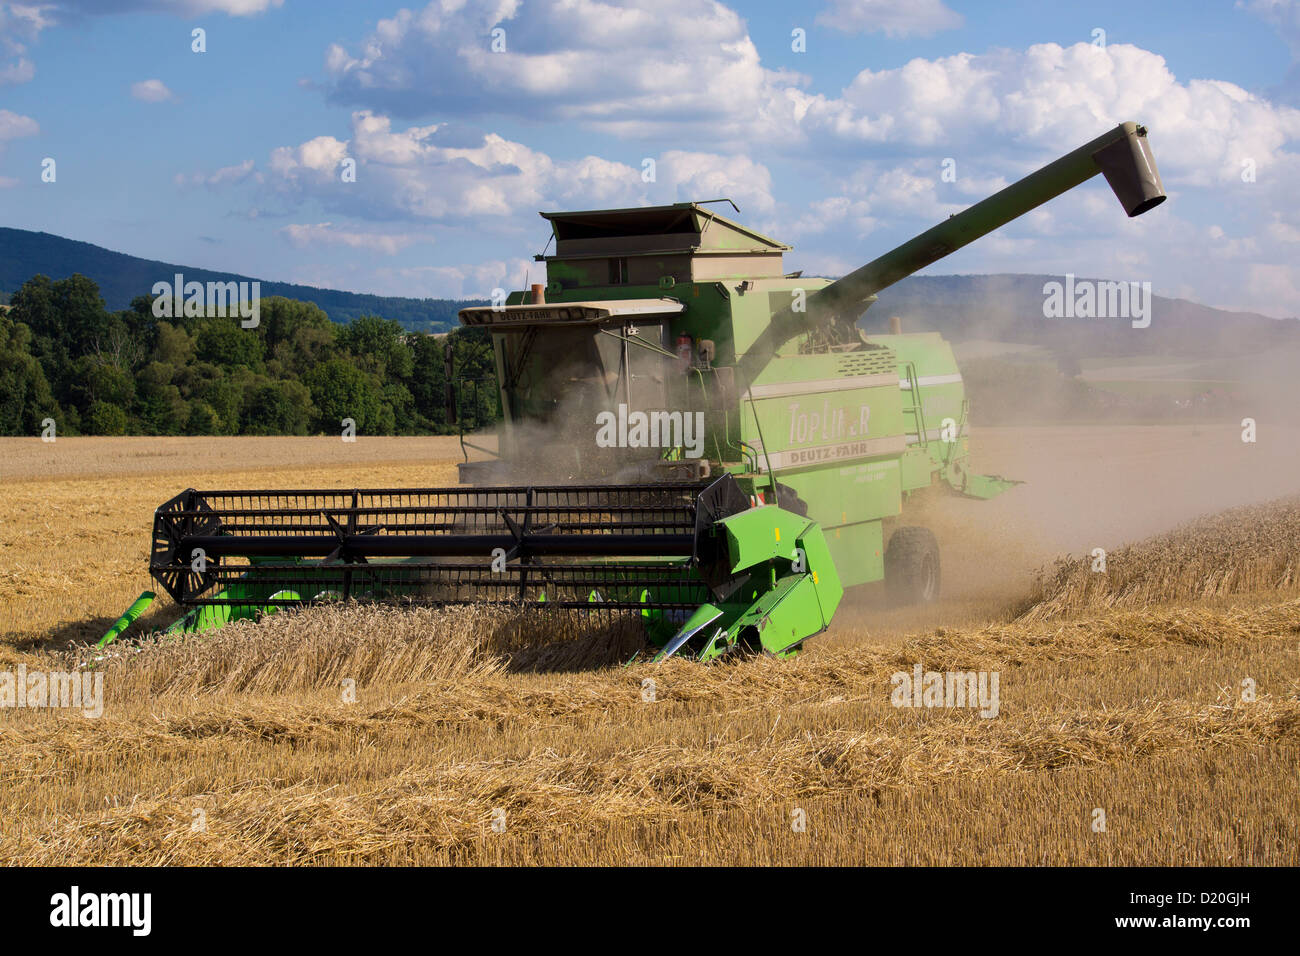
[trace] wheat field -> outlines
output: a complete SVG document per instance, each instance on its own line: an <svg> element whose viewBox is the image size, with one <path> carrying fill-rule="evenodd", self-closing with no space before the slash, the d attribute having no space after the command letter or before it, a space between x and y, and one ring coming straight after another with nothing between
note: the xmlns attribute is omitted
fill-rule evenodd
<svg viewBox="0 0 1300 956"><path fill-rule="evenodd" d="M1047 565L1036 585L990 572L985 593L959 544L944 552L965 593L914 616L881 608L871 590L852 596L835 629L790 662L758 657L704 667L685 661L623 665L641 644L634 630L480 609L321 607L237 624L207 638L127 640L96 666L105 687L102 718L55 710L0 709L0 860L13 864L833 864L1296 865L1300 856L1300 587L1300 504L1289 498L1205 517L1145 541L1110 541L1106 573L1015 541L987 544L994 554ZM430 444L426 462L372 448L342 464L328 459L337 449L300 446L283 466L231 443L192 450L199 476L106 444L97 473L81 465L8 483L0 539L1 668L73 669L88 659L86 644L144 587L151 509L186 486L409 486L453 483L452 447ZM986 719L973 708L897 708L891 701L893 674L922 670L995 672L1001 677L998 716ZM949 517L951 539L980 518L975 511Z"/></svg>

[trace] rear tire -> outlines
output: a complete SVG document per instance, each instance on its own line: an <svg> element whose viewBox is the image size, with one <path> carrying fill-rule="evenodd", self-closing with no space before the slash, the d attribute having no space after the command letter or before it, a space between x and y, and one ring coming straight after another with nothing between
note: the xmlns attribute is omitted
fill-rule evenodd
<svg viewBox="0 0 1300 956"><path fill-rule="evenodd" d="M884 569L886 589L892 603L904 605L933 603L938 598L940 586L940 560L937 540L929 529L916 526L898 528L890 538L884 557Z"/></svg>

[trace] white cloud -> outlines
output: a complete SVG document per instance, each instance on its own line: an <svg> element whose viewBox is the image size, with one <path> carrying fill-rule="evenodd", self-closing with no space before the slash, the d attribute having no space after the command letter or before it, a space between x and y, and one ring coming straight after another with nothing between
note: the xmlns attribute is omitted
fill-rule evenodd
<svg viewBox="0 0 1300 956"><path fill-rule="evenodd" d="M959 147L1034 166L1044 153L1061 153L1126 118L1147 123L1159 145L1162 165L1183 182L1223 182L1239 174L1244 158L1263 166L1275 161L1286 143L1300 135L1300 113L1221 80L1178 80L1160 55L1128 44L1038 44L1028 48L915 60L893 70L863 70L837 95L808 92L806 76L764 68L741 17L712 0L666 0L651 10L600 0L521 5L503 0L467 0L456 4L435 2L418 12L404 10L379 24L354 50L332 45L326 61L330 97L390 116L507 114L524 118L574 122L623 137L705 135L729 151L760 146L790 155L876 143L893 145L906 153L941 148L954 156ZM931 0L835 0L823 15L842 17L838 22L899 32L924 23L937 26L955 14ZM492 53L490 29L504 29L505 52Z"/></svg>
<svg viewBox="0 0 1300 956"><path fill-rule="evenodd" d="M811 237L814 260L828 256L828 244L848 232L861 236L889 227L884 246L865 249L862 262L942 218L945 203L964 207L1127 118L1146 123L1171 202L1146 216L1127 220L1102 182L1070 192L935 266L933 271L982 272L1054 271L1151 279L1158 289L1196 288L1200 302L1287 317L1300 312L1288 290L1300 284L1300 266L1288 237L1300 230L1300 209L1294 201L1294 184L1300 177L1300 112L1218 79L1179 81L1158 54L1117 43L1102 50L1083 43L1068 48L1053 44L911 62L897 69L861 72L838 97L800 95L791 100L799 148L817 157L816 164L838 171L853 149L893 155L891 160L859 166L853 174L828 176L828 193L800 212L777 203L793 227L776 236ZM1208 200L1228 216L1217 235L1194 221ZM957 159L958 182L941 184L938 165L944 156ZM1242 179L1247 159L1256 179ZM1247 277L1259 272L1260 285L1248 286Z"/></svg>
<svg viewBox="0 0 1300 956"><path fill-rule="evenodd" d="M52 23L43 13L47 8L41 6L0 2L0 86L29 82L34 77L35 71L33 63L26 55L28 45L36 40L40 32Z"/></svg>
<svg viewBox="0 0 1300 956"><path fill-rule="evenodd" d="M272 150L266 181L287 202L314 200L333 212L370 220L439 220L474 223L475 227L517 229L521 220L533 224L532 214L541 209L612 207L731 197L752 217L769 213L775 208L769 169L747 156L672 150L655 157L655 182L644 182L641 168L593 155L562 161L494 133L483 134L476 145L441 145L440 124L394 129L390 118L360 110L352 115L352 138L343 140L328 135ZM344 159L356 161L355 183L342 180Z"/></svg>
<svg viewBox="0 0 1300 956"><path fill-rule="evenodd" d="M964 208L964 200L960 202L956 185L941 182L941 166L929 161L918 160L899 165L864 163L839 183L844 192L816 200L799 209L785 209L772 229L778 237L799 238L848 228L858 239L870 235L884 222L920 220L936 222Z"/></svg>
<svg viewBox="0 0 1300 956"><path fill-rule="evenodd" d="M514 290L526 288L530 283L546 283L545 264L522 258L488 260L476 263L444 266L386 267L374 270L372 286L378 294L444 298L491 298L494 289Z"/></svg>
<svg viewBox="0 0 1300 956"><path fill-rule="evenodd" d="M41 4L41 9L57 17L61 14L90 14L101 15L142 12L154 12L169 13L180 16L190 16L217 13L240 17L259 15L271 9L283 6L284 0L115 0L111 3L106 3L102 0L50 0Z"/></svg>
<svg viewBox="0 0 1300 956"><path fill-rule="evenodd" d="M928 36L943 30L959 28L965 20L939 0L829 0L828 6L816 16L815 23L848 33L870 33L881 32L890 37L900 37L912 35Z"/></svg>
<svg viewBox="0 0 1300 956"><path fill-rule="evenodd" d="M433 242L432 236L408 234L390 234L352 231L336 227L331 221L314 224L291 224L279 230L291 243L300 248L313 245L338 245L392 255L418 242Z"/></svg>
<svg viewBox="0 0 1300 956"><path fill-rule="evenodd" d="M196 173L189 176L177 173L173 181L179 186L200 186L215 187L242 182L251 177L261 182L261 174L254 171L255 165L254 160L248 159L240 163L220 168L209 174Z"/></svg>
<svg viewBox="0 0 1300 956"><path fill-rule="evenodd" d="M740 15L713 0L666 0L639 6L607 0L569 0L563 3L523 4L507 0L469 0L457 4L434 2L418 12L403 10L383 21L353 51L336 44L326 52L332 99L397 116L514 113L535 118L582 121L626 136L678 130L693 119L727 117L732 129L751 128L768 103L779 98L781 88L799 83L795 75L764 69ZM491 29L503 29L504 52L493 52Z"/></svg>
<svg viewBox="0 0 1300 956"><path fill-rule="evenodd" d="M250 16L263 13L272 8L277 8L283 5L284 0L176 0L172 2L165 0L159 0L158 5L175 9L185 15L194 15L215 12L224 13L233 16Z"/></svg>
<svg viewBox="0 0 1300 956"><path fill-rule="evenodd" d="M1283 222L1276 216L1273 221L1269 223L1265 230L1267 237L1275 242L1294 243L1300 243L1300 229L1293 225Z"/></svg>
<svg viewBox="0 0 1300 956"><path fill-rule="evenodd" d="M658 160L657 176L672 189L675 201L693 201L727 197L733 199L751 221L757 215L771 213L775 206L772 190L771 176L767 168L746 156L672 150L664 153Z"/></svg>
<svg viewBox="0 0 1300 956"><path fill-rule="evenodd" d="M167 102L175 99L174 95L160 79L149 79L132 84L131 89L132 97L143 102L154 103Z"/></svg>
<svg viewBox="0 0 1300 956"><path fill-rule="evenodd" d="M1279 160L1286 144L1300 136L1300 111L1271 103L1228 82L1209 80L1178 81L1159 55L1129 45L1111 44L1103 50L1085 42L1066 47L1048 43L1033 46L1022 52L1002 50L979 55L965 53L933 60L916 59L897 69L860 72L838 98L804 97L796 119L805 141L832 140L895 144L902 147L1017 159L1027 172L1047 151L1060 154L1126 118L1149 126L1162 174L1187 183L1227 182L1239 176L1244 158L1253 159L1261 169Z"/></svg>
<svg viewBox="0 0 1300 956"><path fill-rule="evenodd" d="M1237 0L1236 7L1250 12L1276 28L1279 34L1288 45L1294 58L1300 58L1300 0Z"/></svg>
<svg viewBox="0 0 1300 956"><path fill-rule="evenodd" d="M439 125L414 126L394 131L390 118L360 110L352 115L352 136L348 141L321 135L296 146L279 147L271 153L267 182L287 200L314 199L332 210L367 219L459 220L478 218L501 221L557 203L634 204L643 197L640 169L594 156L563 162L494 133L484 135L476 146L442 145ZM356 162L356 182L345 182L342 175L345 158Z"/></svg>
<svg viewBox="0 0 1300 956"><path fill-rule="evenodd" d="M39 124L30 117L12 112L6 109L0 109L0 145L9 140L35 135L39 133Z"/></svg>

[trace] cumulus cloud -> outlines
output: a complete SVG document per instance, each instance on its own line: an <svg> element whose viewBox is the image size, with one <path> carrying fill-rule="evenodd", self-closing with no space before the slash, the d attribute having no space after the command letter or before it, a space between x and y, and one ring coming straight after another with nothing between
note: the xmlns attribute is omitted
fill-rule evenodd
<svg viewBox="0 0 1300 956"><path fill-rule="evenodd" d="M394 129L390 118L359 110L352 115L352 136L345 141L328 135L273 150L268 167L267 182L289 200L312 198L331 209L364 218L384 220L433 220L483 217L501 220L554 203L579 199L599 205L637 202L642 187L641 170L593 155L559 163L546 154L493 133L483 134L475 145L443 145L438 124ZM344 181L345 159L355 163L355 182Z"/></svg>
<svg viewBox="0 0 1300 956"><path fill-rule="evenodd" d="M827 7L818 14L815 23L848 33L882 33L890 37L902 37L912 35L928 36L940 31L957 28L963 25L964 18L939 0L830 0Z"/></svg>
<svg viewBox="0 0 1300 956"><path fill-rule="evenodd" d="M261 181L261 174L255 172L255 162L250 158L240 163L222 167L209 174L199 173L188 175L177 173L173 181L179 186L199 186L216 187L243 182L251 177Z"/></svg>
<svg viewBox="0 0 1300 956"><path fill-rule="evenodd" d="M335 245L392 255L418 242L433 242L432 236L409 234L388 234L376 232L360 232L337 227L331 221L314 224L291 224L279 230L291 243L300 248L315 245Z"/></svg>
<svg viewBox="0 0 1300 956"><path fill-rule="evenodd" d="M327 135L272 150L265 181L286 200L300 202L311 198L331 210L364 219L474 221L508 225L541 209L625 206L725 197L734 198L752 217L774 209L771 174L766 167L745 155L669 150L654 158L654 177L642 176L645 169L593 155L562 161L495 133L482 134L469 146L462 135L448 138L457 145L443 145L440 124L395 129L390 118L359 110L352 115L352 136L346 140ZM344 181L343 171L348 160L355 164L355 182Z"/></svg>
<svg viewBox="0 0 1300 956"><path fill-rule="evenodd" d="M157 79L150 79L131 84L131 97L143 102L154 103L167 102L175 99L174 95L162 81Z"/></svg>
<svg viewBox="0 0 1300 956"><path fill-rule="evenodd" d="M332 45L325 56L332 100L397 116L498 114L509 112L542 119L582 121L624 136L679 130L684 122L727 115L735 128L751 124L783 88L801 81L795 74L764 69L740 15L713 0L661 0L653 5L622 0L570 0L564 3L519 3L514 0L471 0L456 4L433 2L419 12L404 9L377 24L376 30L353 49Z"/></svg>
<svg viewBox="0 0 1300 956"><path fill-rule="evenodd" d="M794 235L818 236L849 228L859 235L902 222L915 231L943 217L942 202L969 204L1126 118L1146 124L1172 203L1144 218L1126 220L1103 183L1068 193L941 264L940 271L1072 271L1078 274L1137 274L1169 289L1196 288L1202 301L1227 307L1249 308L1280 316L1300 314L1300 302L1285 297L1300 280L1300 266L1284 236L1300 226L1292 185L1299 174L1300 111L1216 79L1180 81L1156 53L1117 43L1102 49L1081 42L1068 48L1052 44L911 62L894 70L863 71L836 97L804 97L797 120L802 146L830 159L837 149L842 160L855 145L900 156L923 154L915 163L865 164L852 177L837 176L835 192L794 220ZM1221 203L1231 220L1216 234L1179 217L1183 197ZM956 159L959 175L956 184L940 184L935 165L944 156ZM1268 281L1249 286L1243 278L1257 271Z"/></svg>
<svg viewBox="0 0 1300 956"><path fill-rule="evenodd" d="M766 167L747 156L671 150L664 153L658 160L658 174L670 187L674 201L689 201L722 198L732 198L748 217L770 213L775 207L770 173ZM667 201L661 195L659 201Z"/></svg>
<svg viewBox="0 0 1300 956"><path fill-rule="evenodd" d="M620 137L679 136L693 128L729 149L758 146L789 154L887 144L904 153L964 147L1021 154L1026 169L1046 151L1064 150L1126 118L1146 122L1162 145L1162 162L1180 181L1207 183L1237 176L1245 158L1267 166L1300 129L1300 111L1271 102L1232 83L1207 79L1177 80L1162 56L1129 44L1038 44L1025 49L914 60L896 69L861 71L839 94L810 93L806 76L764 68L741 17L712 0L666 0L652 9L612 0L573 0L560 4L520 4L506 0L470 0L455 5L438 2L385 19L353 49L332 45L326 59L329 98L397 117L501 114L579 123ZM956 14L929 0L835 0L823 14L846 28L905 31L951 23ZM1298 6L1290 0L1255 0L1290 15ZM492 52L492 30L501 29L505 52Z"/></svg>
<svg viewBox="0 0 1300 956"><path fill-rule="evenodd" d="M869 236L883 224L902 222L915 223L917 229L939 221L1005 187L1009 183L1004 176L974 176L959 165L947 165L943 159L925 158L896 163L869 161L856 164L848 174L836 177L838 192L797 206L789 204L780 207L772 229L776 235L796 239L829 232L848 233L858 238ZM955 178L951 181L944 178L948 174ZM1029 215L1039 217L1041 210Z"/></svg>
<svg viewBox="0 0 1300 956"><path fill-rule="evenodd" d="M36 40L41 31L52 24L46 13L48 7L0 2L0 86L29 82L35 75L34 65L27 55L28 45Z"/></svg>
<svg viewBox="0 0 1300 956"><path fill-rule="evenodd" d="M893 144L903 149L976 149L1005 156L1031 148L1022 163L1027 170L1046 151L1063 151L1125 119L1135 119L1150 126L1163 173L1185 183L1225 182L1240 175L1243 159L1251 158L1261 168L1279 160L1287 143L1300 136L1300 111L1269 102L1231 83L1214 80L1178 81L1161 56L1131 45L1112 44L1103 49L1082 42L1066 48L1049 42L1020 51L1001 50L979 55L965 53L933 60L916 59L897 69L860 72L838 97L806 97L794 118L806 141L822 138L847 142Z"/></svg>
<svg viewBox="0 0 1300 956"><path fill-rule="evenodd" d="M495 289L513 290L527 287L531 283L546 283L545 264L522 258L494 259L478 263L443 266L420 266L401 268L383 268L375 270L377 289L386 290L382 294L418 297L466 298L491 298Z"/></svg>
<svg viewBox="0 0 1300 956"><path fill-rule="evenodd" d="M30 117L4 109L0 109L0 149L8 140L37 135L39 131L39 124Z"/></svg>

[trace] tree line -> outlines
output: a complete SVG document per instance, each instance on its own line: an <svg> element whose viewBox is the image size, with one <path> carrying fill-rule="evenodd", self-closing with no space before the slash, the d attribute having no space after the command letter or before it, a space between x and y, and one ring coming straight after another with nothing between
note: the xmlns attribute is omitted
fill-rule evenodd
<svg viewBox="0 0 1300 956"><path fill-rule="evenodd" d="M398 321L367 314L341 326L314 304L280 297L262 299L258 326L245 329L236 314L156 318L151 296L138 296L126 310L109 312L95 282L80 274L56 281L37 274L11 295L8 310L0 309L0 435L40 435L51 418L59 435L300 435L342 432L342 419L352 419L358 434L453 434L459 426L447 423L444 345L450 342L456 379L493 381L494 367L490 341L483 329L457 329L443 337L407 332ZM500 417L495 388L461 388L457 406L467 431Z"/></svg>

